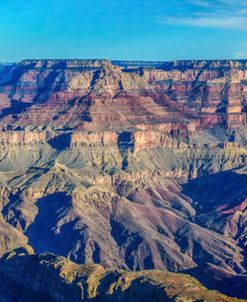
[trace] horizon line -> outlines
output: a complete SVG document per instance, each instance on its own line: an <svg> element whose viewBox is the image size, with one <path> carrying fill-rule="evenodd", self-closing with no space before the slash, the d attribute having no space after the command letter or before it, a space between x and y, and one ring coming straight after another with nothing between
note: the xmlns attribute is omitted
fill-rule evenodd
<svg viewBox="0 0 247 302"><path fill-rule="evenodd" d="M208 62L217 61L228 62L232 61L237 62L247 62L247 57L244 59L240 59L222 58L206 59L202 58L198 59L193 58L166 60L149 60L139 59L141 60L135 59L117 59L97 58L26 58L16 61L1 61L0 59L0 64L4 65L5 64L18 64L27 61L99 61L120 62L141 62L146 63L144 62L153 63L159 63L180 62L188 62L192 61L203 62L203 61Z"/></svg>

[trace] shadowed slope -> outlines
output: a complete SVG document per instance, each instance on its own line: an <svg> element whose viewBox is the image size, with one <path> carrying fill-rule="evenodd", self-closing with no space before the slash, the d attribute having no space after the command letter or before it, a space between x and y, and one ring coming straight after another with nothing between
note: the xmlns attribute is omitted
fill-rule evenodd
<svg viewBox="0 0 247 302"><path fill-rule="evenodd" d="M125 302L123 301L140 302L150 301L157 302L174 302L178 301L183 302L236 302L244 301L227 297L217 292L209 291L193 278L182 274L166 273L159 271L125 272L123 271L106 271L100 266L95 265L79 266L61 257L57 257L51 254L33 255L31 250L28 247L28 251L21 249L4 256L0 263L1 299L7 299L7 301L31 302L44 300L49 302L90 301L94 302L105 301ZM10 288L13 290L5 291Z"/></svg>

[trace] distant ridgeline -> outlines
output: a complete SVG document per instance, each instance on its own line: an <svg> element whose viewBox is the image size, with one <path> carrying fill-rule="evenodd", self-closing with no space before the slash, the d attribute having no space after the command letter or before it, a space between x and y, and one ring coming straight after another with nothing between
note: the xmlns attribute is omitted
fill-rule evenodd
<svg viewBox="0 0 247 302"><path fill-rule="evenodd" d="M61 60L55 60L51 59L43 60L31 60L22 60L19 64L26 67L34 67L38 68L42 67L49 68L88 68L90 67L95 68L102 67L104 64L111 63L114 65L125 68L129 67L142 68L154 68L166 70L177 69L229 69L233 68L242 69L247 69L247 60L180 60L163 62L161 61L137 61L105 60L91 59L87 60L85 59L81 60L77 59Z"/></svg>

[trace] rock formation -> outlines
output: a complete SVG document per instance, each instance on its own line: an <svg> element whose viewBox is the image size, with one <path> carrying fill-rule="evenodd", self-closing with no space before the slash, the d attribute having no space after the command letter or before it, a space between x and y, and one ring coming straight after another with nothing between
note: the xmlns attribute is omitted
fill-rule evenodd
<svg viewBox="0 0 247 302"><path fill-rule="evenodd" d="M57 302L63 301L68 302L91 301L96 302L101 301L108 302L112 301L119 302L132 301L139 302L152 301L157 302L161 301L178 302L241 302L242 300L227 297L215 291L209 291L193 278L186 275L163 272L155 270L137 272L115 271L106 271L101 265L78 265L62 257L58 257L52 254L33 255L31 247L27 247L12 252L4 256L0 264L0 279L1 283L0 292L1 294L0 301L7 301L32 302L36 301ZM13 291L8 291L10 287Z"/></svg>
<svg viewBox="0 0 247 302"><path fill-rule="evenodd" d="M199 278L202 271L205 277L199 281L213 289L219 289L229 295L247 299L246 283L247 265L246 239L247 225L247 169L247 61L195 61L159 62L128 62L100 60L27 60L17 64L0 66L0 153L1 239L0 254L4 255L7 251L30 244L37 253L49 252L69 259L79 264L98 264L109 270L128 269L132 270L155 269L174 272L185 272ZM229 292L222 284L237 279L242 286ZM214 276L220 276L217 283Z"/></svg>

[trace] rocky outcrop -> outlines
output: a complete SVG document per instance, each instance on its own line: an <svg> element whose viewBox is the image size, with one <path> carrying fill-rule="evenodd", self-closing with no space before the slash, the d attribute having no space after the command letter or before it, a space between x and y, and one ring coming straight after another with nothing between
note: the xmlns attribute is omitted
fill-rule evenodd
<svg viewBox="0 0 247 302"><path fill-rule="evenodd" d="M51 254L34 255L30 247L26 247L12 252L4 256L1 261L0 272L1 287L0 290L1 296L0 301L20 301L18 302L45 301L63 302L70 301L120 301L163 301L198 302L196 301L207 302L239 302L244 301L225 296L215 291L209 291L193 278L182 274L167 273L159 271L128 272L122 271L106 271L103 267L96 265L80 266L61 257L57 257Z"/></svg>

